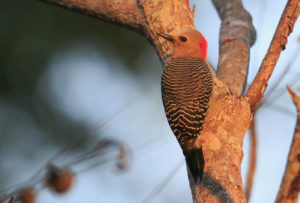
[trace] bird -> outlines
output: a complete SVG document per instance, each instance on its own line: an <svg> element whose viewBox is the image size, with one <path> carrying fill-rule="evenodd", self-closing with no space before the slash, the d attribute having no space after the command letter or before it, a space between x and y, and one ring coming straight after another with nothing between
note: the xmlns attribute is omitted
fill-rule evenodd
<svg viewBox="0 0 300 203"><path fill-rule="evenodd" d="M171 56L164 62L164 68L161 79L161 88L162 98L166 116L170 127L183 151L188 169L195 184L199 184L202 182L205 163L201 142L201 135L206 116L209 108L213 91L213 72L206 59L207 53L207 42L204 36L198 31L194 29L188 29L174 34L156 33L161 37L171 43Z"/></svg>

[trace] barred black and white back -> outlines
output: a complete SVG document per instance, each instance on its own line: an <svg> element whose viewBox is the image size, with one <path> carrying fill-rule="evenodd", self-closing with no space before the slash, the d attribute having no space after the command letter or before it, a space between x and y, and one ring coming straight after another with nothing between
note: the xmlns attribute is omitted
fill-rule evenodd
<svg viewBox="0 0 300 203"><path fill-rule="evenodd" d="M168 121L171 128L183 150L187 163L195 181L199 178L201 181L204 165L204 160L201 146L196 147L195 142L198 136L200 136L209 106L213 88L213 77L210 69L205 61L194 57L171 57L165 64L161 82L162 96L165 110Z"/></svg>

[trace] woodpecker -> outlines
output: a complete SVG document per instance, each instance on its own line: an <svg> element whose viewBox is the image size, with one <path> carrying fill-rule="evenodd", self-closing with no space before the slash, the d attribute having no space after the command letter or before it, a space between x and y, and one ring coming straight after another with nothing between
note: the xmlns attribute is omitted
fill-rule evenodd
<svg viewBox="0 0 300 203"><path fill-rule="evenodd" d="M172 55L166 60L161 80L161 86L162 98L166 115L169 125L182 149L187 163L187 167L191 174L195 184L200 184L202 180L205 163L200 138L213 91L213 73L206 59L207 49L207 44L206 40L201 33L196 30L187 30L173 35L165 34L157 34L171 43L172 47Z"/></svg>

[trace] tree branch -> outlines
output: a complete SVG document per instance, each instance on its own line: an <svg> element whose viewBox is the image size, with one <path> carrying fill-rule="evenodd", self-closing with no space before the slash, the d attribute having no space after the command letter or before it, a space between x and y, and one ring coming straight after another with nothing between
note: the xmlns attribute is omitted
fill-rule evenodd
<svg viewBox="0 0 300 203"><path fill-rule="evenodd" d="M247 201L249 202L251 195L252 188L253 184L253 182L256 166L257 147L257 139L256 132L255 119L253 119L250 126L250 139L251 137L250 151L249 168L248 168L246 185L245 189L245 193Z"/></svg>
<svg viewBox="0 0 300 203"><path fill-rule="evenodd" d="M297 109L297 121L295 129L294 136L290 150L288 158L288 160L286 168L279 191L277 196L276 203L291 202L296 203L297 201L300 189L300 97L298 97L288 86L288 90Z"/></svg>
<svg viewBox="0 0 300 203"><path fill-rule="evenodd" d="M217 11L222 21L219 40L219 53L220 51L218 67L217 77L225 83L230 89L233 94L239 96L242 92L245 85L248 71L249 56L250 48L254 43L256 38L256 33L254 28L252 24L252 20L251 16L244 8L240 0L212 0Z"/></svg>
<svg viewBox="0 0 300 203"><path fill-rule="evenodd" d="M235 32L228 37L235 36L237 39L229 43L221 41L224 47L230 44L237 48L237 46L244 46L247 53L247 61L243 62L243 69L234 69L243 72L234 77L239 77L240 79L232 83L227 79L227 83L232 89L235 95L231 94L226 85L222 82L215 78L214 83L214 92L201 135L201 145L203 150L205 161L204 175L202 184L198 185L191 184L191 188L194 202L246 202L243 187L241 175L241 163L243 155L243 139L252 118L252 114L248 102L245 98L235 96L240 94L245 79L249 48L253 41L251 31L247 30L241 37L239 32ZM58 4L68 8L72 8L107 21L120 24L125 26L129 23L128 27L143 33L154 46L161 59L171 53L171 49L170 44L163 39L158 37L157 33L174 33L189 28L194 28L194 22L193 15L188 6L186 0L129 0L130 3L124 0L43 0ZM226 4L219 5L220 12L221 16L228 16L231 9L243 8L239 0L228 0L226 6L231 5L234 7L224 10L220 8ZM226 17L228 23L231 29L238 27L244 27L244 21L240 21L235 18L230 19ZM227 76L231 78L232 70L228 68L228 71L223 71ZM132 6L134 11L129 11L123 4ZM242 62L234 62L234 66L239 67ZM235 91L234 85L240 85ZM240 11L236 12L232 15L238 15ZM227 49L233 51L232 47ZM226 53L222 53L224 58ZM232 56L229 60L233 60Z"/></svg>
<svg viewBox="0 0 300 203"><path fill-rule="evenodd" d="M144 17L138 8L136 0L39 0L51 3L91 16L95 17L108 22L124 26L137 32L142 33L145 24Z"/></svg>
<svg viewBox="0 0 300 203"><path fill-rule="evenodd" d="M254 80L248 90L246 95L249 99L249 103L253 112L254 112L258 104L261 100L266 89L268 81L274 69L278 59L282 50L284 50L286 45L288 41L287 39L290 34L293 30L293 28L300 11L300 5L299 0L289 0L282 15L273 38L266 55Z"/></svg>
<svg viewBox="0 0 300 203"><path fill-rule="evenodd" d="M138 0L138 6L141 10L145 18L146 25L145 28L146 36L150 42L155 47L157 52L161 59L165 58L166 55L171 54L171 45L165 40L160 37L158 37L157 33L175 33L183 30L189 28L194 28L194 21L193 14L188 6L186 0L165 0L161 1L157 0Z"/></svg>
<svg viewBox="0 0 300 203"><path fill-rule="evenodd" d="M285 90L283 88L281 91L277 92L277 95L273 97L273 100L271 97L275 92L276 94L276 89L278 88L281 83L285 78L289 72L292 66L293 62L295 62L298 57L299 54L300 56L300 43L298 43L298 46L293 56L290 60L288 64L285 68L281 75L274 83L274 84L268 91L260 103L257 105L256 110L256 111L263 106L267 104L268 105L269 105L281 96L285 93ZM290 84L291 86L293 82L294 83L298 81L298 77L296 81L295 79L292 83L290 80Z"/></svg>
<svg viewBox="0 0 300 203"><path fill-rule="evenodd" d="M174 33L189 28L194 28L194 20L192 11L189 8L186 0L166 0L162 1L154 0L38 0L52 3L72 10L92 16L111 23L120 25L133 30L147 37L151 44L153 44L161 59L170 54L171 48L170 44L160 37L156 36L158 32L163 33Z"/></svg>

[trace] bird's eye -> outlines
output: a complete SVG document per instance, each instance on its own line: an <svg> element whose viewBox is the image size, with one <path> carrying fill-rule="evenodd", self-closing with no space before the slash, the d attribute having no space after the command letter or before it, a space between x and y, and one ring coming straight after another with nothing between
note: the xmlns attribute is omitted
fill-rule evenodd
<svg viewBox="0 0 300 203"><path fill-rule="evenodd" d="M179 39L181 42L186 42L187 40L187 38L183 36L180 36Z"/></svg>

